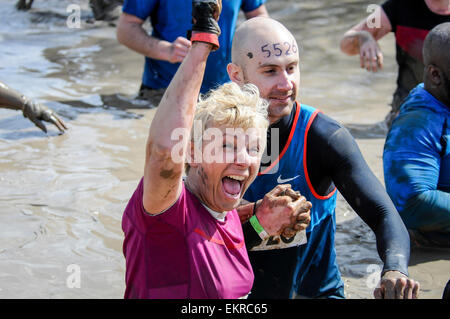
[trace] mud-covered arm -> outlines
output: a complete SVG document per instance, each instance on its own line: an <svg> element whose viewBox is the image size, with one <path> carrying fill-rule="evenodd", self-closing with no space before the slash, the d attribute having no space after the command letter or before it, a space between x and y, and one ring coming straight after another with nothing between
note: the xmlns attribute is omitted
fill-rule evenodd
<svg viewBox="0 0 450 319"><path fill-rule="evenodd" d="M210 53L216 46L219 30L213 28L220 14L221 1L207 1L193 0L193 45L171 81L162 98L151 124L146 147L143 187L143 205L148 214L156 214L168 209L178 198L182 189L182 177L189 140L190 132L193 122L198 97L205 70L207 59ZM202 41L194 40L197 34Z"/></svg>
<svg viewBox="0 0 450 319"><path fill-rule="evenodd" d="M38 128L47 133L47 128L41 121L46 121L55 125L62 134L67 127L63 120L53 111L47 107L30 99L1 82L0 83L0 107L16 110L21 110L24 116L34 123Z"/></svg>
<svg viewBox="0 0 450 319"><path fill-rule="evenodd" d="M16 110L23 110L24 105L26 101L26 97L20 93L11 88L5 84L1 82L0 83L0 107L5 108Z"/></svg>
<svg viewBox="0 0 450 319"><path fill-rule="evenodd" d="M194 115L196 103L204 73L207 58L213 46L200 42L195 42L168 87L159 105L151 125L147 141L144 174L144 192L143 201L144 207L148 213L155 214L165 210L175 202L181 191L183 169L188 143L188 138ZM181 139L173 138L172 133L178 131ZM179 147L180 152L173 152L174 147ZM172 157L176 154L177 158Z"/></svg>

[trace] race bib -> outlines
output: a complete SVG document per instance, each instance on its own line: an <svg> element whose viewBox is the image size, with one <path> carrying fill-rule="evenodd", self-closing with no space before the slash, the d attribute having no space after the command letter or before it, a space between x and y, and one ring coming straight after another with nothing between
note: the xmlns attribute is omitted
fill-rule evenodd
<svg viewBox="0 0 450 319"><path fill-rule="evenodd" d="M263 240L261 244L250 249L250 251L259 251L264 250L281 249L288 248L302 245L307 243L306 230L298 232L295 236L288 239L282 236L272 236L265 240Z"/></svg>

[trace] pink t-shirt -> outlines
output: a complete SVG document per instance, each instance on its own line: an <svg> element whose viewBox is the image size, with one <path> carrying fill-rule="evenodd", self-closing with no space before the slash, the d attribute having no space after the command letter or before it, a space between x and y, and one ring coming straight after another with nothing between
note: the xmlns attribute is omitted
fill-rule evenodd
<svg viewBox="0 0 450 319"><path fill-rule="evenodd" d="M238 298L247 295L252 288L254 277L247 253L241 224L236 209L228 213L223 222L214 218L201 203L184 185L180 196L174 205L163 213L153 216L145 212L142 202L143 192L143 184L142 179L124 211L122 226L125 235L123 250L126 260L126 285L125 298L172 298L176 299L189 298L193 299L216 298Z"/></svg>

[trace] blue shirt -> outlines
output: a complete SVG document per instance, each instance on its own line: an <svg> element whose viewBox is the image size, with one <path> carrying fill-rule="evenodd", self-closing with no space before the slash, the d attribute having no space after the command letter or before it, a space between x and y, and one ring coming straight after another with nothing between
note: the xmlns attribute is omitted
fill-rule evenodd
<svg viewBox="0 0 450 319"><path fill-rule="evenodd" d="M165 0L161 1L153 0L124 0L123 12L136 16L144 21L149 17L153 29L152 34L156 38L172 42L179 36L186 37L188 32L192 27L192 1L182 0ZM246 12L252 11L264 4L266 0L222 0L222 11L218 22L221 29L221 34L219 37L220 49L211 53L208 58L205 74L201 90L202 93L206 93L210 89L229 81L229 79L226 69L227 64L231 61L231 46L238 16L240 9ZM142 82L145 86L155 89L166 88L179 67L180 63L172 63L165 61L157 60L145 57L145 67Z"/></svg>
<svg viewBox="0 0 450 319"><path fill-rule="evenodd" d="M450 231L450 109L424 89L424 85L420 84L411 91L401 107L399 115L395 120L385 142L383 160L386 189L398 210L407 227L424 231Z"/></svg>

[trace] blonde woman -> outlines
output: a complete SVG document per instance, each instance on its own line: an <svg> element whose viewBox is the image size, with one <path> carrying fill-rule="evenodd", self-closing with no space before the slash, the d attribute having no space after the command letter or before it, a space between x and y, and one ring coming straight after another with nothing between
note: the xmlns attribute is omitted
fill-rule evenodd
<svg viewBox="0 0 450 319"><path fill-rule="evenodd" d="M125 298L238 298L246 296L251 290L254 276L247 254L240 220L236 210L244 193L257 174L265 144L265 135L268 127L267 112L267 103L259 97L259 92L253 84L242 88L232 82L219 88L196 104L209 52L218 46L217 36L220 32L216 23L220 10L220 1L193 1L194 20L192 47L171 82L162 99L151 125L147 143L144 175L124 212L122 225L125 234L124 253L126 260L126 285ZM284 196L295 209L287 210L282 207L269 214L259 214L258 218L266 231L272 233L281 233L284 228L291 223L292 211L297 211L304 206L305 200ZM285 184L272 192L274 196L288 188ZM187 162L186 179L183 178L185 160ZM199 125L190 133L194 123Z"/></svg>

